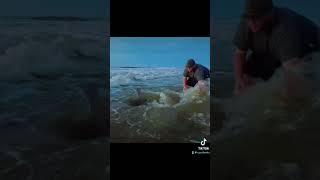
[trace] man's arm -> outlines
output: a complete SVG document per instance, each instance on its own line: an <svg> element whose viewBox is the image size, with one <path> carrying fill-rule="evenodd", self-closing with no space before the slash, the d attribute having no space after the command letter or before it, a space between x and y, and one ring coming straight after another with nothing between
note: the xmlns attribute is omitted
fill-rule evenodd
<svg viewBox="0 0 320 180"><path fill-rule="evenodd" d="M184 76L183 81L184 90L188 89L187 81L188 79L189 78L185 77Z"/></svg>
<svg viewBox="0 0 320 180"><path fill-rule="evenodd" d="M234 64L235 76L235 80L237 81L241 81L243 77L244 73L244 66L246 59L246 52L239 49L236 49L236 51L234 57Z"/></svg>
<svg viewBox="0 0 320 180"><path fill-rule="evenodd" d="M184 76L183 79L183 84L184 90L188 89L188 83L187 85L188 79L188 72L185 68L183 75Z"/></svg>
<svg viewBox="0 0 320 180"><path fill-rule="evenodd" d="M237 48L234 55L234 63L235 83L236 81L235 88L235 94L237 95L241 93L247 85L245 82L244 70L247 53L247 51L249 48L249 44L250 40L249 39L250 33L249 28L245 19L241 19L236 32L233 39L233 43L236 47Z"/></svg>
<svg viewBox="0 0 320 180"><path fill-rule="evenodd" d="M244 71L246 58L247 52L239 49L236 49L236 51L234 57L234 64L235 82L235 94L240 94L248 85L247 79L246 79Z"/></svg>

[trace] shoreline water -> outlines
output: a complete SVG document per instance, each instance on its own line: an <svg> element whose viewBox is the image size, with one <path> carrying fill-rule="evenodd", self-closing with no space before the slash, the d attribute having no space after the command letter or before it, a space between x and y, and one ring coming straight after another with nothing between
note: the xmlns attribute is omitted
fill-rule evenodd
<svg viewBox="0 0 320 180"><path fill-rule="evenodd" d="M55 21L48 22L29 20L22 20L27 23L20 23L20 20L2 20L0 35L2 40L0 44L1 76L0 90L3 96L0 100L0 125L1 133L0 144L1 148L0 155L0 179L19 179L23 177L31 179L46 179L49 175L53 179L105 179L108 162L106 158L101 158L101 154L109 153L106 145L108 141L107 134L107 127L104 115L106 109L105 76L106 78L105 57L106 53L104 37L106 27L102 27L106 23L96 22L89 22L94 26L88 27L87 22Z"/></svg>
<svg viewBox="0 0 320 180"><path fill-rule="evenodd" d="M183 97L182 79L183 69L179 68L169 68L158 67L156 68L127 68L119 70L117 68L111 69L111 127L111 136L114 141L127 142L141 142L141 138L147 140L146 142L170 142L178 140L187 143L190 135L199 137L204 134L209 135L209 109L203 113L200 110L198 115L207 123L205 132L201 132L202 130L196 127L190 127L195 125L202 126L200 122L190 123L194 120L188 120L185 118L192 118L193 113L198 113L191 108L184 113L184 108L189 108L188 106L204 106L199 101L199 105L192 105L192 103L187 102L179 107L178 106ZM186 121L185 124L176 124L179 120ZM205 100L209 100L208 96ZM207 107L209 107L209 101L208 102Z"/></svg>

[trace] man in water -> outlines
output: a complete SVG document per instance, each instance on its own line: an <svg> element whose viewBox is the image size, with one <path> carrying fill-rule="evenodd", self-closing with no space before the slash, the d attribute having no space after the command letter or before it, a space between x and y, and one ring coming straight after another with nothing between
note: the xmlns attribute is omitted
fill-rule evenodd
<svg viewBox="0 0 320 180"><path fill-rule="evenodd" d="M210 78L210 70L204 66L200 64L196 64L196 63L193 59L189 59L186 64L186 67L183 74L184 78L183 83L184 81L184 90L186 90L190 87L194 87L198 82L201 82L207 79L208 78Z"/></svg>
<svg viewBox="0 0 320 180"><path fill-rule="evenodd" d="M295 82L299 81L297 77L293 77L291 71L299 65L303 57L313 52L318 50L319 44L319 29L313 22L291 10L274 6L272 0L246 0L245 9L244 13L237 30L233 42L236 46L234 63L235 77L235 94L238 95L253 84L254 84L254 79L257 78L267 81L274 73L277 68L283 67L288 82Z"/></svg>

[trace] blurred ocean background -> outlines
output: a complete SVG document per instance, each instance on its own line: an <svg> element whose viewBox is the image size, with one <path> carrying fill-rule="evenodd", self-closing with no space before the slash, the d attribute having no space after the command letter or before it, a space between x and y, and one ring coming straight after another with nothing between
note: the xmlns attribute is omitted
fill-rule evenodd
<svg viewBox="0 0 320 180"><path fill-rule="evenodd" d="M215 179L242 179L246 180L275 179L318 179L320 176L317 170L320 166L318 158L319 145L318 147L320 125L318 121L319 115L319 68L319 55L313 55L314 62L299 69L300 75L312 73L311 85L304 82L296 82L294 89L298 91L305 87L310 90L309 93L302 93L298 96L289 98L283 93L285 82L283 70L279 69L271 80L267 82L260 82L241 97L233 97L234 78L233 71L233 54L235 47L231 43L244 7L244 0L228 1L211 1L211 37L212 43L211 50L214 61L214 82L213 105L215 130L212 137L215 154L213 161L215 163L214 174ZM319 2L314 0L304 2L297 0L274 0L275 5L289 8L305 16L320 26L320 17L318 11Z"/></svg>
<svg viewBox="0 0 320 180"><path fill-rule="evenodd" d="M211 4L211 38L213 38L214 44L213 54L215 59L214 63L215 71L232 71L233 66L232 65L233 47L232 40L244 8L245 0L233 0L217 1L213 0ZM308 3L304 3L298 0L274 0L274 5L282 7L286 7L291 9L301 14L315 22L315 23L320 24L320 17L318 12L318 8L319 2L315 0L309 0Z"/></svg>
<svg viewBox="0 0 320 180"><path fill-rule="evenodd" d="M0 18L0 91L2 95L0 102L0 160L0 179L46 179L50 176L55 179L81 179L96 173L96 179L105 177L107 159L97 155L106 153L106 142L107 125L104 113L106 109L106 58L108 48L106 44L107 36L107 24L105 19L64 17L17 17L13 18ZM93 164L100 164L100 166L90 166Z"/></svg>

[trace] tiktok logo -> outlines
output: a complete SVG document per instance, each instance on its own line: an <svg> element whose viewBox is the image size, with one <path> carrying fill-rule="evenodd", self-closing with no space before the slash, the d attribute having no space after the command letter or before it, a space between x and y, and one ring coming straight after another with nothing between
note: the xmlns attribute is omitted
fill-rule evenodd
<svg viewBox="0 0 320 180"><path fill-rule="evenodd" d="M205 137L202 142L201 140L201 143L199 143L203 146L205 146L207 140L206 139Z"/></svg>

